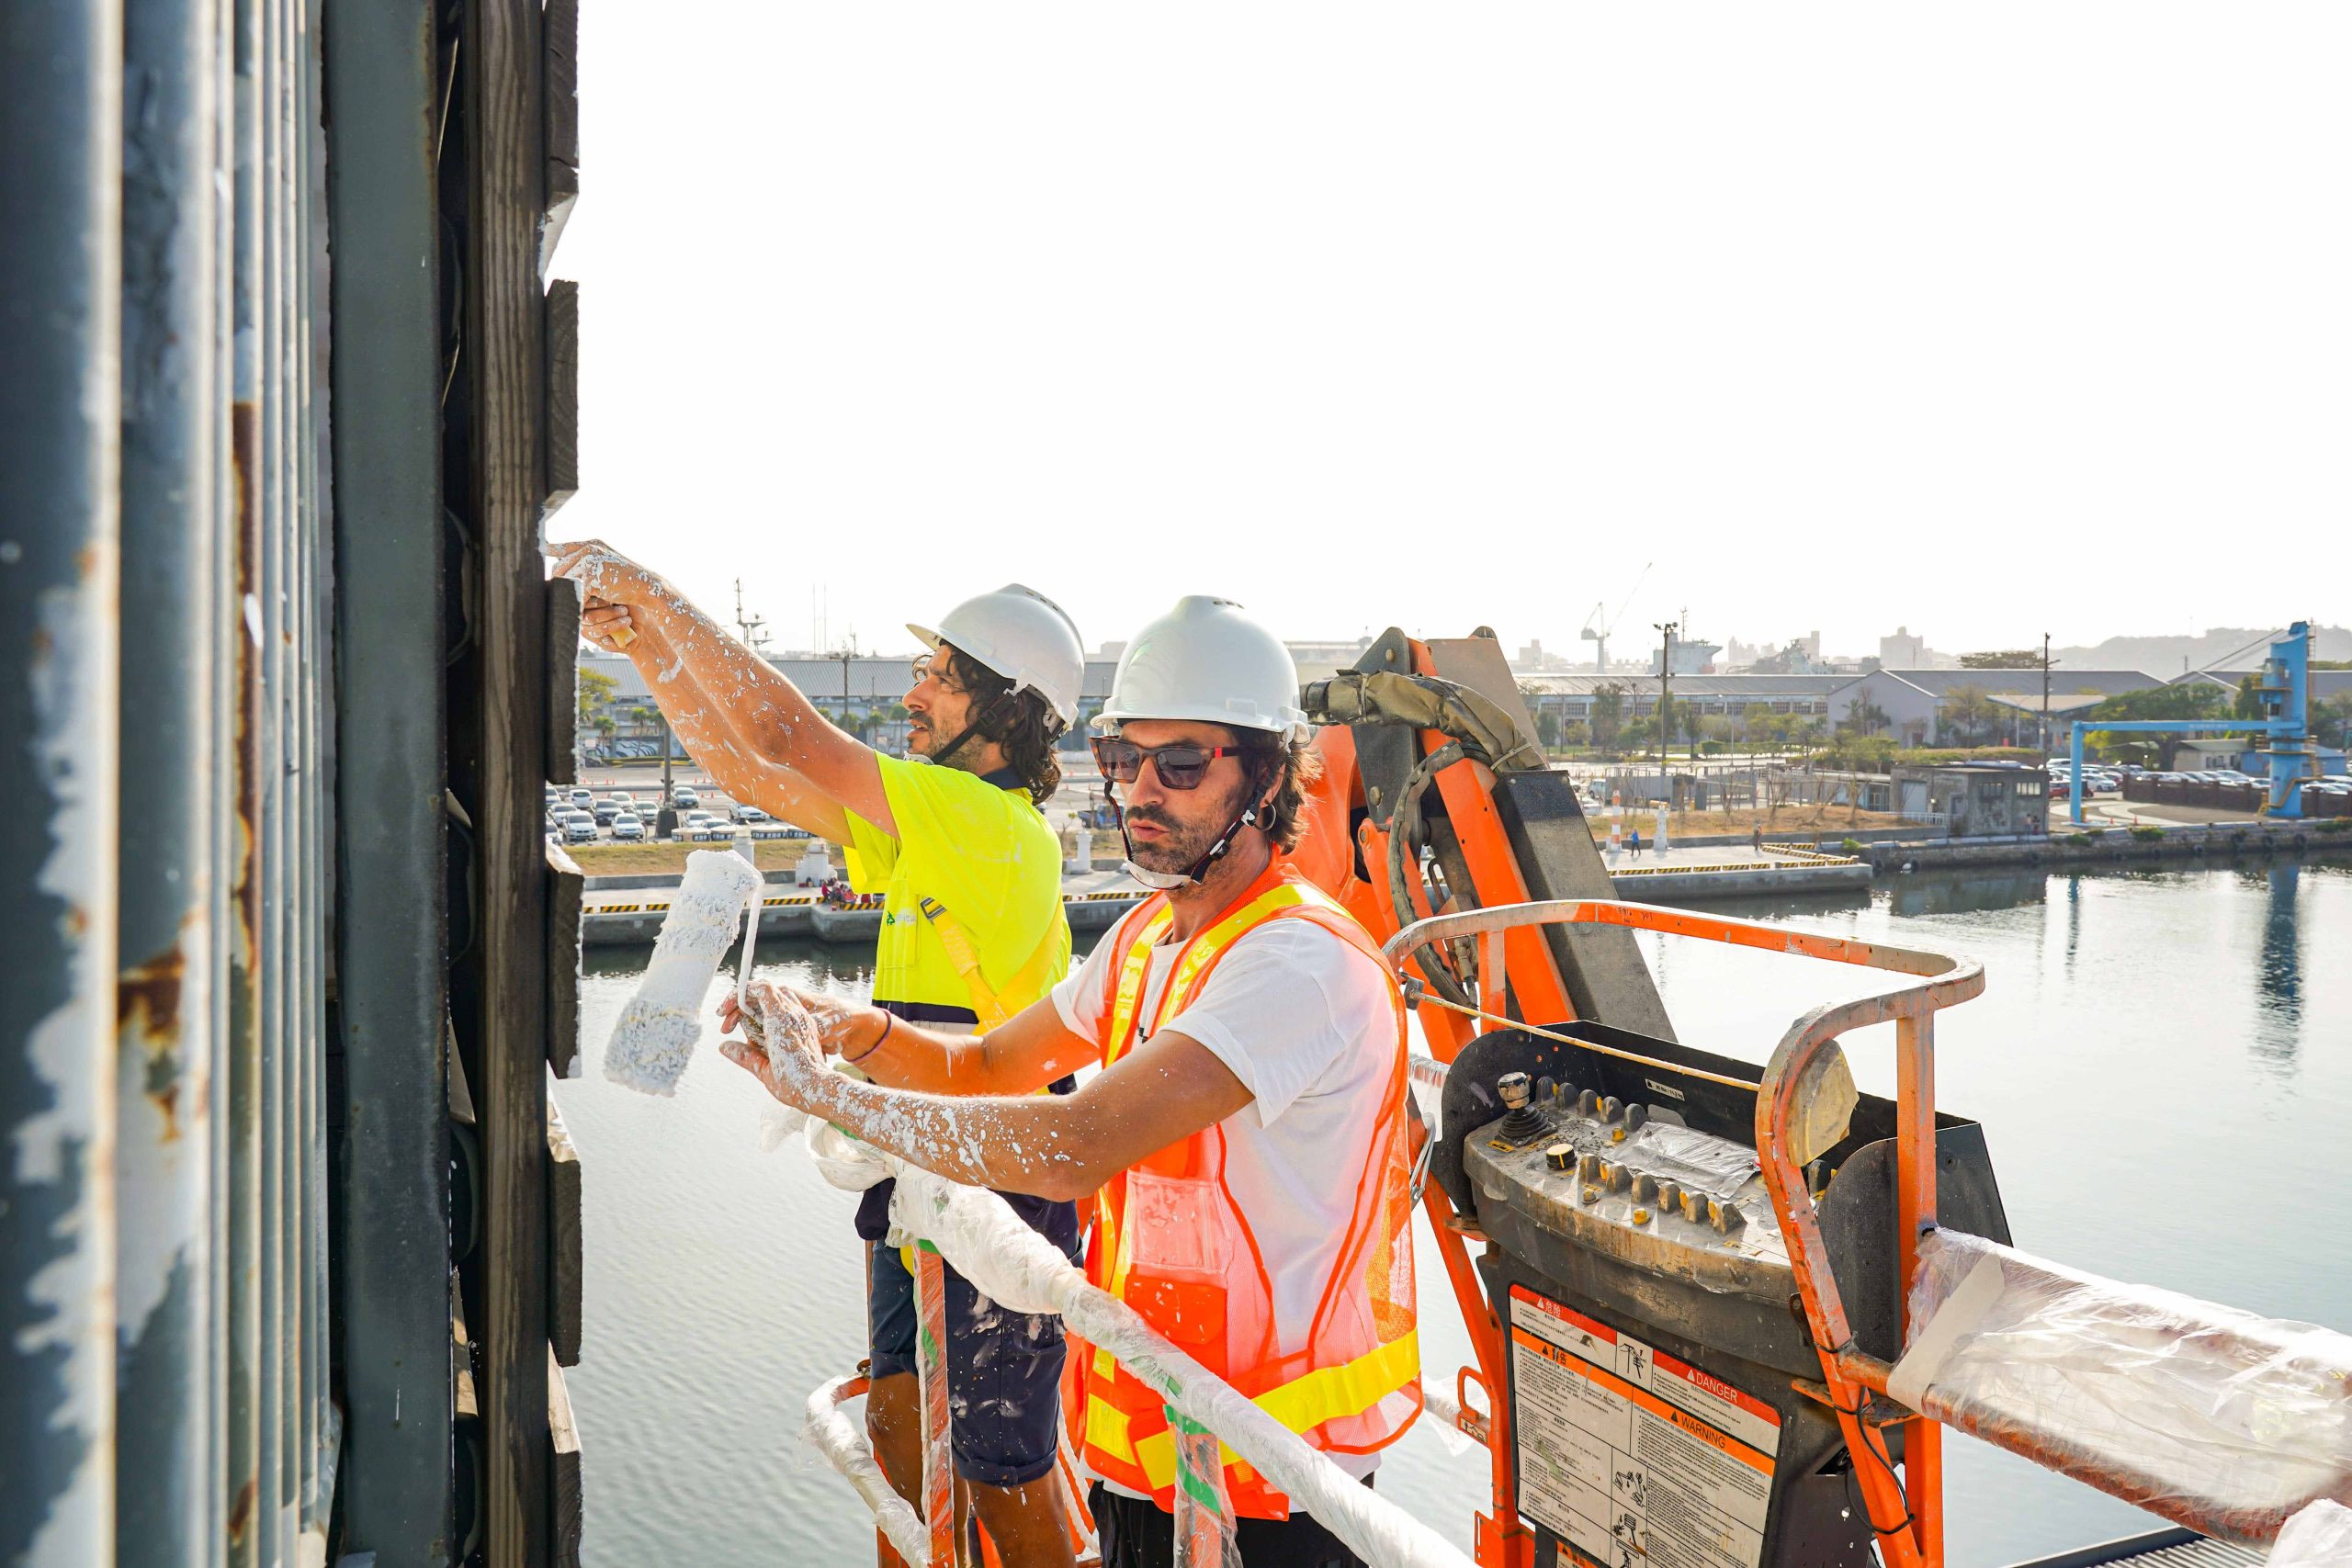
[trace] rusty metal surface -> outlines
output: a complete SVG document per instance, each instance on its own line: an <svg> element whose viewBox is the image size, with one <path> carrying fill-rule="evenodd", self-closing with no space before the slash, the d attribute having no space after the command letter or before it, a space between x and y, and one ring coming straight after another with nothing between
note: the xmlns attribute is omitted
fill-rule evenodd
<svg viewBox="0 0 2352 1568"><path fill-rule="evenodd" d="M216 784L216 547L222 359L217 330L218 240L211 175L217 154L217 60L213 9L192 0L127 0L125 67L138 92L125 112L122 444L122 711L140 719L122 725L116 1101L120 1222L118 1247L118 1466L137 1483L117 1487L117 1560L128 1565L199 1564L210 1561L221 1510L211 1460L214 1225L212 1062L215 1048L216 871L210 826L221 798Z"/></svg>
<svg viewBox="0 0 2352 1568"><path fill-rule="evenodd" d="M0 608L27 646L0 665L0 722L17 809L0 816L11 977L0 1002L0 1562L102 1565L297 1562L305 1501L322 1526L330 1475L322 1037L327 1002L324 928L326 590L315 296L325 243L310 204L325 178L308 0L104 0L12 9L0 37Z"/></svg>
<svg viewBox="0 0 2352 1568"><path fill-rule="evenodd" d="M117 581L122 16L119 5L91 4L8 7L0 35L0 623L8 643L0 671L0 929L10 967L0 991L0 1562L75 1568L112 1555L115 1415L115 974Z"/></svg>

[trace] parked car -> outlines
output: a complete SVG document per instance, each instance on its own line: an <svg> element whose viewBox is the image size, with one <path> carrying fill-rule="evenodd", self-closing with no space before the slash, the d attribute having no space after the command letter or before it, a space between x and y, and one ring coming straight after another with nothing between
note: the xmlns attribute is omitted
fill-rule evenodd
<svg viewBox="0 0 2352 1568"><path fill-rule="evenodd" d="M730 819L737 823L752 824L763 823L770 820L768 814L759 807L747 802L738 802L731 807Z"/></svg>
<svg viewBox="0 0 2352 1568"><path fill-rule="evenodd" d="M598 836L597 823L589 812L574 810L565 818L564 838L567 843L594 842Z"/></svg>
<svg viewBox="0 0 2352 1568"><path fill-rule="evenodd" d="M645 837L645 829L641 822L634 814L624 811L616 817L612 823L613 838L618 841L641 841Z"/></svg>
<svg viewBox="0 0 2352 1568"><path fill-rule="evenodd" d="M672 792L672 805L684 813L700 806L700 798L697 792L690 788L677 787Z"/></svg>
<svg viewBox="0 0 2352 1568"><path fill-rule="evenodd" d="M584 787L574 787L570 790L566 797L571 807L580 809L586 809L590 807L594 798L592 791Z"/></svg>

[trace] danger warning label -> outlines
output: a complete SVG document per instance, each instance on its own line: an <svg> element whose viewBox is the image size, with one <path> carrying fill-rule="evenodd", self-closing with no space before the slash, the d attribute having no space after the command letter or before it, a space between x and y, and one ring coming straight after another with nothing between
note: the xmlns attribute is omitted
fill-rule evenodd
<svg viewBox="0 0 2352 1568"><path fill-rule="evenodd" d="M1592 1568L1759 1568L1781 1418L1769 1405L1664 1352L1516 1285L1510 1291L1514 1416L1518 1442L1520 1512L1568 1544L1561 1557Z"/></svg>

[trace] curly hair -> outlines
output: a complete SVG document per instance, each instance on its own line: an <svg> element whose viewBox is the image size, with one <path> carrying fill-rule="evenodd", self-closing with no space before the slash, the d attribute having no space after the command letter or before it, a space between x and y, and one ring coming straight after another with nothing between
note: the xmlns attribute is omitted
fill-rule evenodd
<svg viewBox="0 0 2352 1568"><path fill-rule="evenodd" d="M1054 795L1061 783L1061 769L1054 743L1067 727L1041 694L1030 688L1014 693L1012 682L951 645L941 645L947 681L956 690L972 697L970 721L978 738L998 744L1035 804L1042 807Z"/></svg>
<svg viewBox="0 0 2352 1568"><path fill-rule="evenodd" d="M1283 853L1295 850L1305 835L1306 828L1304 808L1306 793L1323 774L1322 756L1306 742L1285 742L1261 732L1249 732L1241 741L1254 795L1262 798L1269 769L1279 761L1283 779L1259 825Z"/></svg>

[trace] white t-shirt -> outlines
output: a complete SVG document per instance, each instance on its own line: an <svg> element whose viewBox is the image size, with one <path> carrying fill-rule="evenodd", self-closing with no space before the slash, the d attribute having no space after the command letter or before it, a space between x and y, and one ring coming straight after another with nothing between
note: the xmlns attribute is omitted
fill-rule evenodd
<svg viewBox="0 0 2352 1568"><path fill-rule="evenodd" d="M1395 1063L1395 1021L1386 984L1375 962L1311 920L1279 918L1250 930L1220 958L1193 1002L1164 1025L1197 1042L1225 1064L1254 1099L1224 1122L1227 1184L1258 1241L1272 1286L1279 1354L1290 1354L1304 1347L1325 1281L1355 1211L1355 1183L1335 1179L1363 1170L1366 1148L1382 1112ZM1104 940L1050 993L1062 1020L1076 1034L1099 1040L1104 1028L1106 970L1120 957L1115 941ZM1164 942L1156 949L1138 1014L1137 1045L1146 1036L1182 944ZM1378 1454L1330 1456L1359 1478L1376 1466Z"/></svg>

